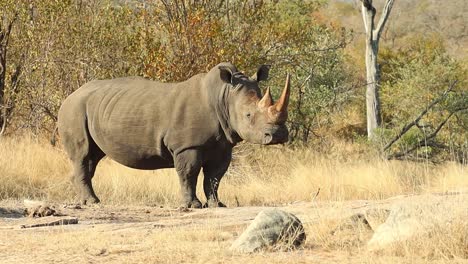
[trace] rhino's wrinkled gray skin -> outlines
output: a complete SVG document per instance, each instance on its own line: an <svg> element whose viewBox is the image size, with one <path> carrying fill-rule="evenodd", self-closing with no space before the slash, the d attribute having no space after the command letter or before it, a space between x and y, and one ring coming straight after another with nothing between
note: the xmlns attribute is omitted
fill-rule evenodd
<svg viewBox="0 0 468 264"><path fill-rule="evenodd" d="M176 168L180 181L184 206L198 208L203 207L196 195L196 185L199 172L203 168L204 178L203 188L207 199L207 206L225 206L219 201L217 192L219 184L231 161L232 148L242 140L262 144L273 144L287 142L288 132L285 125L289 95L289 75L280 99L274 104L268 89L262 99L258 83L268 77L269 66L263 65L251 79L238 71L235 66L229 63L221 63L206 73L194 76L186 81L178 83L161 83L137 77L91 81L77 90L64 101L59 111L58 126L63 145L73 164L72 179L78 190L81 202L95 203L100 202L92 187L92 177L99 162L105 155L128 167L151 170L163 168Z"/></svg>

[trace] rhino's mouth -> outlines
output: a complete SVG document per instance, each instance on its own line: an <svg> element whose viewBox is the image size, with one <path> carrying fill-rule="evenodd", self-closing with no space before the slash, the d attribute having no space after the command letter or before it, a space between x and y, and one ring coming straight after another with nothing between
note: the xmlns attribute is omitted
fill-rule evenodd
<svg viewBox="0 0 468 264"><path fill-rule="evenodd" d="M263 144L268 145L286 143L288 140L288 131L286 127L282 125L283 126L279 126L275 127L269 131L265 132L263 138Z"/></svg>
<svg viewBox="0 0 468 264"><path fill-rule="evenodd" d="M273 136L271 134L267 133L265 133L264 136L263 141L262 143L266 145L271 144L271 143L273 140Z"/></svg>

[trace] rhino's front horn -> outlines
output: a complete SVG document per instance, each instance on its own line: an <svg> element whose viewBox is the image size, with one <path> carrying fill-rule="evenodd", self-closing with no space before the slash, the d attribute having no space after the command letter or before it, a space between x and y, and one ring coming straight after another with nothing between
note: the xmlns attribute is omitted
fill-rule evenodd
<svg viewBox="0 0 468 264"><path fill-rule="evenodd" d="M261 108L267 108L273 104L273 100L270 92L270 88L268 87L264 95L260 101L258 102L258 106Z"/></svg>
<svg viewBox="0 0 468 264"><path fill-rule="evenodd" d="M290 91L290 76L288 72L286 79L285 87L284 88L280 97L278 101L275 105L275 110L281 113L282 112L286 112L289 101Z"/></svg>

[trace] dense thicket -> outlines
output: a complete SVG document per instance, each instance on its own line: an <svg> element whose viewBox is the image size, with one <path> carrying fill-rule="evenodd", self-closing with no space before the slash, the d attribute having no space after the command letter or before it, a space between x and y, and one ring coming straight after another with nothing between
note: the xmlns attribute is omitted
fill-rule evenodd
<svg viewBox="0 0 468 264"><path fill-rule="evenodd" d="M272 64L271 80L261 86L272 87L277 97L287 71L293 74L293 87L289 124L292 142L308 142L312 144L338 137L359 142L365 131L364 70L358 34L352 39L352 31L336 16L330 16L327 1L222 1L100 1L96 0L36 1L0 0L0 126L4 135L29 131L39 135L53 135L58 108L65 97L89 80L134 75L165 81L181 81L199 72L203 72L222 61L231 61L248 74L254 73L259 64ZM380 62L382 73L382 104L384 127L377 145L386 150L388 157L398 158L410 156L417 157L466 159L467 148L466 65L462 58L457 61L446 50L440 34L409 37L405 31L405 43L384 46L388 39L384 37ZM340 2L342 15L360 20L359 8L345 2ZM389 27L393 37L397 29L389 18ZM422 112L421 118L414 122Z"/></svg>

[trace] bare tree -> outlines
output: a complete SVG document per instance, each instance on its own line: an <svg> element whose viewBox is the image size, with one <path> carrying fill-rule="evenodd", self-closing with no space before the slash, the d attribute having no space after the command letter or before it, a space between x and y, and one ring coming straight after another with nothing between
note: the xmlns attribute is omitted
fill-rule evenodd
<svg viewBox="0 0 468 264"><path fill-rule="evenodd" d="M4 133L7 123L8 110L9 106L6 101L5 92L6 84L7 58L7 54L10 37L12 28L17 18L18 14L16 12L13 17L9 20L4 14L0 18L0 136Z"/></svg>
<svg viewBox="0 0 468 264"><path fill-rule="evenodd" d="M380 102L379 95L380 81L379 70L377 62L377 58L379 47L379 42L381 34L392 9L394 0L386 0L386 1L380 20L376 26L374 21L376 13L376 9L372 4L372 0L361 0L362 6L362 13L366 34L366 55L365 53L366 61L367 83L366 97L367 117L367 126L368 138L372 138L374 135L375 129L381 125Z"/></svg>

